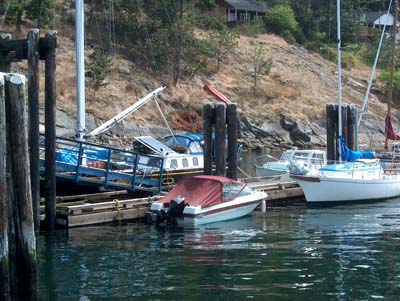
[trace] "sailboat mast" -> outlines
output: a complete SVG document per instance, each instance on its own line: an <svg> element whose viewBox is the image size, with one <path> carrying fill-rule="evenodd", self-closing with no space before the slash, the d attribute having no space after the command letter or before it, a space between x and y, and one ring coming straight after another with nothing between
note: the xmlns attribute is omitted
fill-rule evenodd
<svg viewBox="0 0 400 301"><path fill-rule="evenodd" d="M392 46L391 61L390 68L389 87L387 103L387 116L391 117L391 105L393 97L393 86L394 68L394 64L396 53L397 34L398 8L398 0L395 0L394 7L394 18L392 28ZM387 134L386 132L385 138L385 142L384 149L388 151L388 139Z"/></svg>
<svg viewBox="0 0 400 301"><path fill-rule="evenodd" d="M340 0L337 0L337 43L338 63L337 61L338 67L338 145L339 161L341 161L341 154L340 139L342 136L342 92L341 77L342 79L341 70L341 32L340 11Z"/></svg>
<svg viewBox="0 0 400 301"><path fill-rule="evenodd" d="M77 107L77 136L80 141L84 141L85 129L85 79L84 68L85 70L84 61L84 6L83 0L76 0L76 17L75 21L76 29L76 73L77 71L76 80L76 85Z"/></svg>

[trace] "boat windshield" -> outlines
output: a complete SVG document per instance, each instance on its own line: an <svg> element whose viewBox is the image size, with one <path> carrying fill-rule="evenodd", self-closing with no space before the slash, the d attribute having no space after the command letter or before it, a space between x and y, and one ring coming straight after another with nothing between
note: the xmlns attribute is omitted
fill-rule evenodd
<svg viewBox="0 0 400 301"><path fill-rule="evenodd" d="M183 146L189 149L189 152L193 154L196 153L202 153L203 151L202 145L201 145L200 141L195 141L189 138L181 136L177 136L173 137L174 136L169 136L162 139L162 142L166 144L168 147L172 148L176 147Z"/></svg>
<svg viewBox="0 0 400 301"><path fill-rule="evenodd" d="M287 151L283 152L281 156L280 161L290 161L292 159L293 153L290 151Z"/></svg>
<svg viewBox="0 0 400 301"><path fill-rule="evenodd" d="M231 183L223 185L223 199L227 199L238 196L244 196L252 194L252 190L247 185L236 183ZM240 191L240 195L239 193Z"/></svg>

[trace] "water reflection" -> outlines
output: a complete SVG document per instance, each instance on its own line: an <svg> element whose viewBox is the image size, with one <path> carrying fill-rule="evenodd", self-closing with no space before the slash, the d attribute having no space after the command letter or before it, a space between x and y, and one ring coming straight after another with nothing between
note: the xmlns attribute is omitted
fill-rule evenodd
<svg viewBox="0 0 400 301"><path fill-rule="evenodd" d="M62 232L50 239L41 238L39 242L41 294L43 300L103 300L202 300L242 300L246 299L263 300L363 300L381 298L395 300L399 294L400 264L399 248L400 199L380 203L322 208L293 207L269 210L266 215L258 212L238 220L207 225L197 229L171 228L159 228L138 224L71 229L68 233Z"/></svg>

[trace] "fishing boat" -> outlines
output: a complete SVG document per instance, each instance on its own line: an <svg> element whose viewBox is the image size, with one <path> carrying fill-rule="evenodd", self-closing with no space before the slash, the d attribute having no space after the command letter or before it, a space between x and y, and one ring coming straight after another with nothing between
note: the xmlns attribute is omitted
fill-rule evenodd
<svg viewBox="0 0 400 301"><path fill-rule="evenodd" d="M194 141L189 148L181 147L172 149L165 144L151 136L138 136L134 138L133 147L133 151L138 154L138 168L139 172L143 172L147 176L157 178L160 176L160 170L163 174L163 185L173 185L182 177L187 176L200 175L204 173L204 162L203 149L198 141ZM153 155L157 158L162 158L162 166L160 166L160 160L154 160L152 165L152 158L148 155Z"/></svg>
<svg viewBox="0 0 400 301"><path fill-rule="evenodd" d="M257 161L260 157L264 157L266 156L261 156L256 159L256 177L271 177L284 175L289 173L302 174L307 174L315 172L319 168L327 164L325 151L321 150L314 149L308 150L299 150L296 148L288 150L284 151L279 159L278 159L272 157L274 161L267 162L261 165Z"/></svg>
<svg viewBox="0 0 400 301"><path fill-rule="evenodd" d="M317 175L290 175L300 186L303 190L308 203L345 202L350 202L385 199L400 196L400 179L399 175L385 172L380 161L374 158L375 156L374 152L358 152L348 149L342 136L341 95L341 57L340 53L341 49L340 32L340 0L337 0L338 22L338 118L339 154L341 160L349 160L349 162L341 162L334 164L328 165L318 170Z"/></svg>
<svg viewBox="0 0 400 301"><path fill-rule="evenodd" d="M199 225L235 219L246 215L250 213L267 197L267 193L254 190L249 187L244 183L224 177L216 176L203 175L191 177L181 179L167 195L160 200L153 203L146 215L147 221L159 224L176 224L182 226L189 226L194 227Z"/></svg>

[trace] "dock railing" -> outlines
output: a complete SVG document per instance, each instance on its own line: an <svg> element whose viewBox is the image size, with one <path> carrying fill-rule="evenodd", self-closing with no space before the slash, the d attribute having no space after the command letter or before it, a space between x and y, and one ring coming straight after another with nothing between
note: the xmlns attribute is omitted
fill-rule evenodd
<svg viewBox="0 0 400 301"><path fill-rule="evenodd" d="M131 191L140 190L156 193L160 192L162 188L163 167L163 158L155 155L145 154L140 154L130 151L96 144L87 142L77 141L69 138L57 137L56 142L56 174L57 178L77 183L88 184L109 188L126 189ZM45 136L41 134L40 147L41 174L44 175L44 150Z"/></svg>

